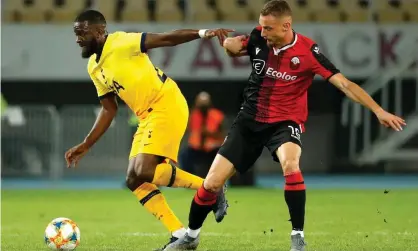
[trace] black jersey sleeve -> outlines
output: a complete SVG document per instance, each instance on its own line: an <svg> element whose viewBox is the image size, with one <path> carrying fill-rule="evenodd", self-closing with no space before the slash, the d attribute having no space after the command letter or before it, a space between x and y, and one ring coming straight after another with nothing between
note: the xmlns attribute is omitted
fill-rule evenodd
<svg viewBox="0 0 418 251"><path fill-rule="evenodd" d="M253 52L254 54L254 45L258 40L261 35L261 26L256 26L258 27L255 27L247 38L247 40L243 41L243 45L245 46L247 50L247 54L251 57Z"/></svg>
<svg viewBox="0 0 418 251"><path fill-rule="evenodd" d="M321 53L319 48L317 44L313 44L311 48L312 63L313 69L312 68L313 73L320 75L325 79L327 80L334 75L340 72L335 66L326 56Z"/></svg>

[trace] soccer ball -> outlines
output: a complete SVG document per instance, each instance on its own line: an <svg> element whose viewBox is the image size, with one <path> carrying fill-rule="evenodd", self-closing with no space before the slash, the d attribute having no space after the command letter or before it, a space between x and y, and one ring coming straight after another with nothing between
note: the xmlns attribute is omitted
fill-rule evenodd
<svg viewBox="0 0 418 251"><path fill-rule="evenodd" d="M80 241L80 231L76 223L70 219L60 217L62 218L57 218L51 221L46 228L45 233L45 242L48 247L53 250L57 250L68 251L73 250L79 245Z"/></svg>

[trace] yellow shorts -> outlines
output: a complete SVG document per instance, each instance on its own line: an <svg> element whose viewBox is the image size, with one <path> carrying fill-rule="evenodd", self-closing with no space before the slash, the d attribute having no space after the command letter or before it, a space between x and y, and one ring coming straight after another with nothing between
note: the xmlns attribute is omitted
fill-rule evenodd
<svg viewBox="0 0 418 251"><path fill-rule="evenodd" d="M141 153L151 154L165 157L177 162L178 155L180 144L188 124L189 109L186 100L177 85L173 80L168 80L173 82L171 83L164 83L170 85L164 92L163 96L150 107L153 110L147 114L146 117L139 121L139 125L136 133L135 133L129 158L132 158Z"/></svg>

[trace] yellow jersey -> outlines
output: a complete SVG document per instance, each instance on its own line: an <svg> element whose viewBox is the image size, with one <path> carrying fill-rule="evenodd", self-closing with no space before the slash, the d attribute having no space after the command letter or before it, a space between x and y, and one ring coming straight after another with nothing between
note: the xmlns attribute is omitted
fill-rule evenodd
<svg viewBox="0 0 418 251"><path fill-rule="evenodd" d="M96 88L99 98L105 96L110 93L114 93L120 97L134 113L138 116L149 108L153 102L159 99L163 94L163 87L166 82L173 83L175 81L167 81L167 76L159 69L154 66L146 53L144 42L146 33L136 33L116 32L109 35L108 36L98 62L96 61L97 55L93 54L89 59L87 68L90 76Z"/></svg>

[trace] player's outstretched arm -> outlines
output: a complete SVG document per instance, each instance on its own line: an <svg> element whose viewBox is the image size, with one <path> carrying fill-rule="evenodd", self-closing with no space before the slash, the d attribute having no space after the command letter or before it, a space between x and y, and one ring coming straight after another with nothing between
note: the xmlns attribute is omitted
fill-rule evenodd
<svg viewBox="0 0 418 251"><path fill-rule="evenodd" d="M102 107L94 124L91 130L83 142L67 151L65 154L65 156L67 163L67 167L71 167L71 165L76 166L78 162L88 151L100 138L106 131L109 127L117 112L118 107L116 97L113 93L110 93L101 98L101 103Z"/></svg>
<svg viewBox="0 0 418 251"><path fill-rule="evenodd" d="M226 38L224 42L223 41L223 46L228 56L233 57L237 57L249 55L247 53L246 47L243 42L247 39L247 36L243 35L239 36L238 36L230 38Z"/></svg>
<svg viewBox="0 0 418 251"><path fill-rule="evenodd" d="M89 148L95 144L99 139L107 130L110 126L117 112L118 108L116 97L117 96L112 93L101 98L101 103L102 107L96 120L94 125L90 132L85 139L83 143L85 143Z"/></svg>
<svg viewBox="0 0 418 251"><path fill-rule="evenodd" d="M406 125L405 120L399 117L387 112L375 102L371 96L362 88L353 82L349 80L343 75L341 73L337 73L330 78L328 81L345 93L347 97L356 102L366 107L374 113L377 117L382 125L389 127L397 131L402 131L402 126Z"/></svg>
<svg viewBox="0 0 418 251"><path fill-rule="evenodd" d="M218 39L221 46L229 32L233 32L235 30L219 28L221 29L193 30L195 29L183 29L162 33L143 33L147 35L145 35L144 45L146 50L154 48L163 47L174 46L192 41L201 38L211 38L216 36Z"/></svg>

